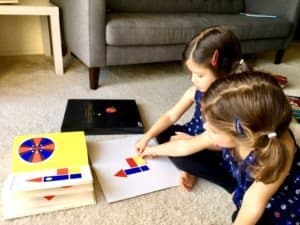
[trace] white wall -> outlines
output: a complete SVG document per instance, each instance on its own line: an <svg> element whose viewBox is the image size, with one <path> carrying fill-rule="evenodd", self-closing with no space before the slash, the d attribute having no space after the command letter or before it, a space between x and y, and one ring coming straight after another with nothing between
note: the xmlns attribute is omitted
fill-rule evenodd
<svg viewBox="0 0 300 225"><path fill-rule="evenodd" d="M42 40L41 23L40 17L28 16L0 16L0 55L11 55L34 54L43 54L44 52L43 44Z"/></svg>
<svg viewBox="0 0 300 225"><path fill-rule="evenodd" d="M7 55L12 55L35 54L44 54L43 38L42 31L41 20L39 16L0 16L0 56ZM42 0L40 1L46 1Z"/></svg>

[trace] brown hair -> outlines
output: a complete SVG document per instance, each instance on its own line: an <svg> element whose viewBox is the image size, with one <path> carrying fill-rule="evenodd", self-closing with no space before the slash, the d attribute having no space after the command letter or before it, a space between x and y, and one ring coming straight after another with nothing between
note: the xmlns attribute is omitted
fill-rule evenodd
<svg viewBox="0 0 300 225"><path fill-rule="evenodd" d="M240 43L238 39L234 33L230 30L223 27L213 27L205 29L192 38L192 40L187 44L183 53L183 58L185 63L188 59L192 59L196 63L200 64L204 64L212 70L216 76L216 78L233 73L238 69L245 70L251 69L244 62L240 63L242 58L241 53L241 48ZM212 65L211 61L213 57L216 50L218 51L217 63L216 65Z"/></svg>
<svg viewBox="0 0 300 225"><path fill-rule="evenodd" d="M288 152L284 145L279 140L280 136L287 130L292 117L292 112L291 107L285 95L273 76L264 72L252 71L229 76L216 80L209 88L205 95L202 108L205 118L215 127L237 138L243 144L254 150L256 160L253 166L249 168L254 179L267 183L271 183L277 179L281 171L285 168L288 156ZM237 118L239 119L242 133L237 131L235 122ZM269 138L268 134L276 131L277 137ZM234 155L237 155L236 149L233 149Z"/></svg>

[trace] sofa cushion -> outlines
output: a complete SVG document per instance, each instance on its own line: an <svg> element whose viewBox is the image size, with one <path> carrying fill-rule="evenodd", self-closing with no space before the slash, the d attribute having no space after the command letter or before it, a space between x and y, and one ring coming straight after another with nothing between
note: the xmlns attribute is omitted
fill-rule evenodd
<svg viewBox="0 0 300 225"><path fill-rule="evenodd" d="M222 25L231 28L241 40L265 39L272 38L283 38L289 35L292 26L287 20L282 18L272 19L247 17L237 14L199 14L195 13L179 14L158 14L124 13L114 14L115 13L107 15L106 38L107 45L125 46L136 45L155 45L178 44L186 43L197 33L207 27Z"/></svg>
<svg viewBox="0 0 300 225"><path fill-rule="evenodd" d="M107 11L112 12L140 12L138 13L147 12L173 13L176 12L191 12L214 13L236 13L240 12L244 10L244 0L182 0L151 0L153 1L145 0L106 0L106 5Z"/></svg>

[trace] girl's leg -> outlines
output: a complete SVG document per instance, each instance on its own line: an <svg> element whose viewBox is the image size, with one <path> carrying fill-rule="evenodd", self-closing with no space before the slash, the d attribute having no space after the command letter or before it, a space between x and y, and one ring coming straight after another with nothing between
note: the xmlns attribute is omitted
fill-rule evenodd
<svg viewBox="0 0 300 225"><path fill-rule="evenodd" d="M184 132L184 131L180 125L173 125L171 126L157 136L156 138L159 144L160 144L170 141L171 136L175 135L175 132Z"/></svg>
<svg viewBox="0 0 300 225"><path fill-rule="evenodd" d="M192 190L192 189L194 186L197 180L197 177L185 171L180 171L179 182L180 186L184 188L184 189L188 191Z"/></svg>
<svg viewBox="0 0 300 225"><path fill-rule="evenodd" d="M182 157L170 157L171 161L174 163L177 168L192 175L206 179L222 187L229 192L232 193L236 186L237 185L235 180L230 173L225 170L222 166L222 156L221 152L208 150L204 150L197 153L188 156ZM175 134L175 131L179 131L184 132L181 126L172 126L166 130L159 135L158 135L157 139L159 143L163 143L169 141L171 136Z"/></svg>
<svg viewBox="0 0 300 225"><path fill-rule="evenodd" d="M266 210L260 219L256 224L257 225L275 225L267 218L269 218L267 212L266 214ZM238 208L232 215L232 222L234 222L238 214L239 210Z"/></svg>
<svg viewBox="0 0 300 225"><path fill-rule="evenodd" d="M230 193L232 193L237 185L236 181L231 175L231 174L224 169L221 164L222 162L222 157L221 152L217 152L208 150L204 150L202 151L188 156L182 157L170 157L171 161L175 164L177 168L195 176L203 178L220 186Z"/></svg>

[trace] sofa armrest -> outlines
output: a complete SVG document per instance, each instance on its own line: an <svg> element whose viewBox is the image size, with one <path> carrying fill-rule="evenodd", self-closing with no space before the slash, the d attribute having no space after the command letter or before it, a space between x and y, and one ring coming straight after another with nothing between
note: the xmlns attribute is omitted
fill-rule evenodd
<svg viewBox="0 0 300 225"><path fill-rule="evenodd" d="M49 0L54 4L59 6L62 14L63 26L64 30L63 31L65 40L68 48L84 63L89 67L100 67L105 65L106 58L105 39L105 0Z"/></svg>

